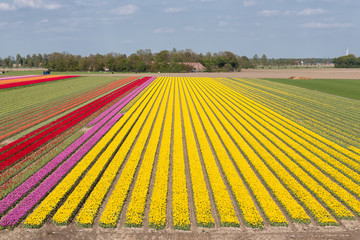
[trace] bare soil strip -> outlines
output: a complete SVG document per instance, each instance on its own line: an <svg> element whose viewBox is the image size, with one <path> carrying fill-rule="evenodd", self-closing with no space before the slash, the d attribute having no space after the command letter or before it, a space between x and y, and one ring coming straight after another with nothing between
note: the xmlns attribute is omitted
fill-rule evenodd
<svg viewBox="0 0 360 240"><path fill-rule="evenodd" d="M167 107L166 105L165 111L162 122L160 137L158 144L153 167L151 176L149 186L145 208L143 222L143 228L145 229L149 229L149 215L151 199L155 183L155 179L157 170L158 161L160 148L161 148L161 139L162 139L165 122L165 119L167 114L167 110L168 106ZM166 100L167 105L169 104L170 93L168 97ZM147 149L148 145L148 141L144 148L144 149ZM149 140L151 135L149 133ZM168 87L171 89L171 86Z"/></svg>
<svg viewBox="0 0 360 240"><path fill-rule="evenodd" d="M215 223L215 228L219 228L221 226L219 217L218 212L216 208L215 200L212 191L212 187L211 189L210 183L207 172L206 171L205 165L201 152L200 146L198 140L198 138L196 134L195 127L193 123L191 115L189 109L189 103L193 100L191 99L187 99L186 93L185 95L184 93L187 103L188 113L190 117L192 125L194 136L196 143L199 155L200 161L202 166L203 174L205 179L207 190L207 191L209 194L210 201L211 205L211 210ZM186 88L185 86L184 83L182 88L185 94Z"/></svg>
<svg viewBox="0 0 360 240"><path fill-rule="evenodd" d="M219 77L236 78L288 78L293 76L317 79L360 79L360 69L353 69L331 68L295 68L291 69L244 69L240 72L209 73L205 72L183 73L151 73L129 74L113 74L108 76L149 76L161 76L184 77L209 77L214 78ZM91 76L107 76L103 74L91 74ZM88 76L88 74L83 74L83 76Z"/></svg>
<svg viewBox="0 0 360 240"><path fill-rule="evenodd" d="M230 198L237 217L240 223L240 226L242 230L245 230L245 224L241 213L236 200L234 196L231 188L223 171L220 162L219 164L219 160L214 150L213 144L212 143L206 130L205 131L205 127L202 122L202 126L206 135L206 137L211 148L212 152L213 155L216 161L217 168L218 168L223 182L224 182L226 188ZM201 119L201 117L197 109L198 118L199 117L203 123L204 119ZM219 136L220 135L217 135L221 142L223 142L222 141ZM198 97L201 97L199 94ZM194 100L192 101L196 101L198 100ZM214 129L216 133L217 133L215 129Z"/></svg>
<svg viewBox="0 0 360 240"><path fill-rule="evenodd" d="M188 156L187 151L188 153L185 133L185 129L184 127L182 128L183 144L184 155L186 179L188 198L189 207L190 225L191 223L190 229L191 231L195 231L198 229L196 217L194 200L192 187L191 180L190 169ZM183 103L179 98L181 117L182 126L184 126L184 119L182 109L182 105L187 103ZM180 98L180 93L181 89L179 88L177 94L176 92L175 96Z"/></svg>

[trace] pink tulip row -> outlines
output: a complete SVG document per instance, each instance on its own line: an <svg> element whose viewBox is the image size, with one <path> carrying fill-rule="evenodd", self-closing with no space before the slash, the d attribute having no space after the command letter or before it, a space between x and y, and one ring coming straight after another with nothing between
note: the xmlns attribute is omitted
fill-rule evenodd
<svg viewBox="0 0 360 240"><path fill-rule="evenodd" d="M123 104L120 100L119 102L115 104L111 107L105 111L97 117L91 121L91 122L87 124L88 127L94 125L100 121L100 119L101 119L107 115L112 111L115 109L119 108L119 106L122 106L121 109L123 106ZM153 77L144 83L130 95L129 96L132 100L133 96L137 96L138 94L139 93L155 79L157 77Z"/></svg>
<svg viewBox="0 0 360 240"><path fill-rule="evenodd" d="M8 227L15 226L36 204L52 190L52 189L78 162L103 136L118 120L123 114L118 114L113 118L102 128L88 141L80 148L58 168L44 181L19 204L1 220L0 225L3 227ZM22 185L34 185L30 181L26 181L20 186L5 198L0 202L8 203L5 201L12 202L20 195L22 195L29 190ZM67 150L63 151L65 155L70 153ZM40 170L38 175L43 175L42 171ZM19 194L11 194L15 191ZM36 180L42 180L37 178L36 178ZM51 162L55 165L56 163Z"/></svg>
<svg viewBox="0 0 360 240"><path fill-rule="evenodd" d="M6 211L40 182L55 169L57 169L31 193L18 205L1 220L0 225L4 227L15 226L35 205L39 201L70 171L73 167L101 138L122 115L119 111L143 90L147 86L156 78L150 78L132 93L119 101L100 116L98 116L96 125L89 130L66 149L26 181L3 199L0 202L0 215ZM80 148L70 157L68 156L78 148ZM88 138L91 138L81 147L80 147ZM59 168L58 166L67 158L68 158Z"/></svg>
<svg viewBox="0 0 360 240"><path fill-rule="evenodd" d="M35 77L40 76L42 75L28 75L24 76L13 76L0 78L0 81L3 80L17 79L24 78Z"/></svg>

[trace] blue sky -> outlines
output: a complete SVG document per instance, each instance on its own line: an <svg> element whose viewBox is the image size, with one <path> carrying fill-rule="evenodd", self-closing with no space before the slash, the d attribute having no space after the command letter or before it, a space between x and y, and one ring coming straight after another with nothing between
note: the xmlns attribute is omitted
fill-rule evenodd
<svg viewBox="0 0 360 240"><path fill-rule="evenodd" d="M93 53L105 54L111 52L130 54L139 49L151 49L153 53L164 49L171 50L175 48L179 50L189 48L198 53L225 51L231 51L239 55L251 57L255 54L266 54L268 58L293 57L334 57L345 55L345 49L349 48L351 53L360 56L360 1L356 0L179 0L154 0L150 1L130 0L113 1L105 0L0 0L0 57L38 53L65 52L84 56Z"/></svg>

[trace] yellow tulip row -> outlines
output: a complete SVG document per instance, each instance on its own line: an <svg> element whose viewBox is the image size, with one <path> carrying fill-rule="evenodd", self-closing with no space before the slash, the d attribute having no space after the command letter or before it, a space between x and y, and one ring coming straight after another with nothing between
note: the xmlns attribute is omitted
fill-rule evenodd
<svg viewBox="0 0 360 240"><path fill-rule="evenodd" d="M210 111L208 106L204 103L200 97L200 94L194 93L192 90L190 93L192 97L195 104L195 107L198 111L201 117L201 122L203 123L218 159L225 174L227 180L229 184L237 202L242 213L245 224L251 227L263 227L263 221L243 181L237 172L237 171L213 127L212 128L211 123L214 125L220 136L227 134L223 128L219 127L219 122L213 120L214 115L208 112ZM226 221L236 226L238 224L234 216L231 217L233 218ZM188 88L189 90L196 89L196 87L191 84ZM203 107L208 115L209 113L209 118L206 117L205 113L202 108ZM199 101L196 100L195 95L199 97Z"/></svg>
<svg viewBox="0 0 360 240"><path fill-rule="evenodd" d="M275 115L285 122L291 125L295 128L300 129L296 131L300 131L307 134L310 137L306 137L307 140L322 148L328 152L328 153L342 161L346 163L358 171L360 171L360 155L352 152L345 148L309 130L295 123L291 122L289 122L289 120L283 118L283 117ZM327 147L326 145L330 146L331 148ZM353 160L349 159L352 158Z"/></svg>
<svg viewBox="0 0 360 240"><path fill-rule="evenodd" d="M282 125L275 122L270 118L259 110L259 116L261 115L264 122L264 126L269 125L265 128L271 129L278 137L282 137L292 148L299 152L307 159L313 164L321 169L322 175L327 174L332 178L339 182L343 186L350 191L354 193L359 196L360 192L360 186L354 182L346 176L333 167L321 159L324 158L328 158L329 155L323 154L314 146L310 144L297 135L287 129ZM343 201L350 207L357 212L359 209L357 201L354 201L354 198L341 188L331 181L331 184L335 190L336 189L338 197ZM347 175L354 175L356 176L354 172L348 169ZM314 169L315 173L320 170ZM344 195L340 193L340 192L347 193ZM318 154L316 156L314 152ZM311 164L307 162L306 164ZM303 147L306 146L307 148ZM347 198L347 200L344 199Z"/></svg>
<svg viewBox="0 0 360 240"><path fill-rule="evenodd" d="M57 211L53 218L54 223L61 225L67 224L74 213L79 207L80 204L88 192L92 189L95 182L98 177L104 170L104 169L110 160L113 153L113 148L108 148L97 160L95 163L82 179L80 182L67 199ZM140 129L142 125L141 117L134 127L134 132L136 133L136 129ZM129 137L125 140L128 141L133 138ZM112 144L118 143L116 141L112 141ZM133 134L134 138L136 137L136 134ZM159 139L159 136L156 136L156 139ZM120 131L120 135L124 135ZM102 185L101 189L104 189ZM96 191L93 193L96 194ZM89 201L91 201L91 197Z"/></svg>
<svg viewBox="0 0 360 240"><path fill-rule="evenodd" d="M139 227L143 225L146 202L150 200L148 221L151 228L162 229L166 227L167 221L168 194L170 191L173 229L190 230L190 212L189 197L193 199L196 221L199 226L210 227L215 226L214 213L219 219L221 226L239 226L238 211L247 226L261 228L265 225L262 214L271 225L288 225L285 213L292 222L310 223L309 213L321 225L337 225L336 219L355 219L353 212L360 216L360 150L353 145L347 149L277 113L264 105L250 98L241 90L234 90L223 84L224 80L205 78L184 78L158 77L144 94L114 126L84 157L25 220L25 224L32 227L39 227L55 211L53 219L55 224L67 224L80 208L76 221L80 226L91 227L111 186L115 184L100 218L100 227L116 227L118 220L126 201L129 201L125 221L126 226ZM239 86L247 91L258 83L244 84L240 81ZM151 193L149 189L153 171L155 182ZM274 89L275 95L281 93L281 89ZM216 206L211 206L211 197ZM192 184L187 184L187 176ZM188 166L189 176L185 175ZM293 93L284 91L284 95ZM171 166L172 176L169 176ZM258 206L262 212L257 211ZM156 161L156 173L154 167Z"/></svg>
<svg viewBox="0 0 360 240"><path fill-rule="evenodd" d="M224 182L222 178L217 165L209 143L202 125L202 121L200 120L196 111L199 105L193 104L198 102L194 97L189 94L190 87L183 86L184 89L192 120L197 137L203 160L206 169L212 192L213 192L215 202L218 212L220 218L220 222L222 226L238 226L239 224L232 202L228 193ZM211 142L215 145L217 143Z"/></svg>
<svg viewBox="0 0 360 240"><path fill-rule="evenodd" d="M205 99L211 98L211 100L207 100L210 106L210 108L214 110L214 114L219 120L214 117L210 118L212 123L217 123L220 127L217 129L222 129L221 124L223 124L224 128L228 131L233 139L235 139L238 145L249 159L249 163L245 162L240 165L242 169L246 163L249 170L245 173L251 171L250 163L256 170L265 183L288 213L293 220L299 222L309 222L309 218L304 210L269 170L259 157L252 149L256 149L259 155L266 158L271 158L271 155L265 151L261 145L257 143L249 133L245 129L241 129L240 134L238 133L239 129L235 130L234 125L236 120L229 114L226 114L226 109L222 107L223 101L222 99L214 99L211 93L205 93L204 96ZM283 222L272 222L276 225L286 225L286 222L284 218ZM203 106L206 103L202 103ZM223 128L222 131L226 131Z"/></svg>
<svg viewBox="0 0 360 240"><path fill-rule="evenodd" d="M252 117L284 142L291 146L292 150L291 152L287 147L282 149L300 166L328 189L353 210L358 213L359 209L358 201L350 194L345 190L339 186L323 173L322 171L329 173L329 171L331 176L341 180L356 190L359 187L353 182L342 174L324 163L320 158L313 154L289 137L292 133L269 118L267 114L263 114L264 110L264 107L258 109L252 101L249 105L249 109L250 109L257 114L249 113ZM348 210L340 209L332 209L337 216L341 218L351 218L352 216ZM296 153L295 153L294 149L302 154L307 159L320 167L321 171L314 166ZM244 102L248 99L243 96L237 98L238 103ZM240 108L245 111L245 106ZM286 135L282 132L288 133ZM276 128L272 126L278 126ZM316 159L316 162L313 160ZM240 116L241 112L239 112Z"/></svg>
<svg viewBox="0 0 360 240"><path fill-rule="evenodd" d="M175 98L174 121L173 151L172 166L173 166L172 181L172 204L173 224L174 228L178 229L189 230L190 228L190 220L189 211L188 196L186 179L185 168L185 164L183 136L183 128L182 123L180 103L179 86L180 79L171 79L175 82Z"/></svg>
<svg viewBox="0 0 360 240"><path fill-rule="evenodd" d="M165 118L160 146L156 173L155 178L155 182L151 197L149 215L149 225L154 228L159 229L165 228L166 224L167 199L168 187L168 179L170 160L171 140L173 116L174 94L174 83L172 82L172 86ZM166 81L170 81L167 78Z"/></svg>
<svg viewBox="0 0 360 240"><path fill-rule="evenodd" d="M40 227L51 213L55 211L56 208L71 190L78 180L94 161L98 155L107 145L117 133L121 129L124 133L130 129L136 120L136 116L141 112L141 104L145 106L156 90L154 83L149 89L133 107L129 114L123 116L108 132L83 158L70 172L39 205L25 220L24 224L31 227ZM113 146L108 146L109 151L113 151L117 148L111 149ZM120 142L127 135L121 135ZM135 117L129 118L134 114Z"/></svg>
<svg viewBox="0 0 360 240"><path fill-rule="evenodd" d="M214 114L218 117L220 122L214 117L210 121L219 125L221 121L224 126L231 134L233 139L236 139L241 149L246 147L256 149L256 150L261 158L266 159L273 160L272 155L257 142L252 135L247 132L245 128L243 128L237 123L235 118L230 115L227 111L231 111L231 109L226 110L222 105L224 103L223 99L214 99L211 94L205 92L204 97L208 102L211 109L214 109ZM284 187L281 183L271 172L256 154L252 154L250 160L251 165L255 168L274 195L289 214L293 221L307 223L311 221L304 210ZM205 102L202 102L201 105L205 105ZM250 154L252 151L246 151ZM237 130L234 129L237 125Z"/></svg>
<svg viewBox="0 0 360 240"><path fill-rule="evenodd" d="M355 147L356 146L349 146L349 149L360 155L360 149Z"/></svg>
<svg viewBox="0 0 360 240"><path fill-rule="evenodd" d="M274 94L270 93L275 89L272 87L265 87L259 84L255 84L254 81L245 81L245 80L236 78L236 80L222 79L215 79L218 81L235 89L239 93L245 94L255 100L259 100L261 102L266 104L279 112L285 113L298 118L303 118L305 112L297 112L297 106L302 107L301 103L297 103L296 101L290 101L285 98L280 97L279 95L283 95L285 93L282 91L278 91ZM310 127L315 127L317 130L322 132L321 134L344 144L346 143L357 144L354 140L354 135L350 134L352 131L344 126L343 120L336 118L336 116L326 114L324 111L320 112L316 111L314 108L310 108L306 117L307 120L302 123ZM323 121L330 123L324 126ZM313 116L315 110L316 118ZM262 89L266 89L267 91L259 90ZM299 96L297 93L296 100ZM333 120L329 122L329 118ZM271 100L269 102L269 95ZM315 119L321 119L319 121ZM285 105L289 104L289 106Z"/></svg>
<svg viewBox="0 0 360 240"><path fill-rule="evenodd" d="M360 175L352 169L340 162L341 161L345 162L357 170L359 169L360 165L357 163L344 156L339 154L338 160L334 159L330 154L335 155L336 151L329 147L314 139L308 139L306 135L302 132L290 126L288 126L287 130L283 132L291 137L301 145L308 149L310 151L318 156L328 164L331 169L335 168L345 174L350 178L355 181L360 182ZM318 149L322 146L324 150ZM310 144L310 140L313 140ZM357 192L358 195L360 192Z"/></svg>
<svg viewBox="0 0 360 240"><path fill-rule="evenodd" d="M335 224L336 222L326 210L322 207L320 203L315 200L307 190L298 183L276 160L273 156L282 161L286 167L291 161L283 152L264 136L266 136L273 141L276 137L268 132L261 126L263 125L257 123L247 116L246 112L237 113L233 110L236 106L230 101L225 98L217 97L215 93L212 93L207 96L211 96L210 101L215 102L214 96L221 103L217 106L222 113L230 120L232 124L246 140L250 143L253 148L257 150L259 154L262 158L266 165L272 169L281 181L292 193L309 211L317 219L320 224L324 225ZM301 182L310 182L309 186L318 192L321 187L313 180L308 176L304 176L304 173L295 165L295 171L293 171L296 176L300 175L302 180ZM321 193L325 193L323 200L325 201L332 202L330 200L337 202L324 188ZM294 221L308 222L309 218L302 214L297 217L297 219L293 217ZM266 147L269 151L263 148L259 143ZM252 136L256 138L260 142L256 142ZM337 204L343 209L345 208L339 203ZM230 107L223 108L226 104ZM254 163L254 158L250 160ZM273 189L273 192L276 196L276 193ZM280 147L284 148L285 144ZM294 169L293 165L291 169ZM293 215L289 213L291 217ZM245 129L249 132L248 134Z"/></svg>
<svg viewBox="0 0 360 240"><path fill-rule="evenodd" d="M123 140L127 132L121 130L111 142L108 148L101 156L98 160L99 161L103 158L112 159L110 163L100 179L89 196L86 200L83 206L80 210L78 215L76 218L76 222L81 226L89 226L93 225L94 220L102 203L114 180L119 169L123 163L126 157L120 158L119 157L120 150L123 155L125 151L127 154L130 149L131 145L131 140L135 139L137 134L136 129L139 130L143 124L144 120L151 108L151 104L155 101L156 95L153 95L151 99L147 99L148 102L144 102L133 115L134 116L127 121L133 122L133 127L128 136ZM153 91L158 92L159 82L153 84ZM118 147L120 142L123 142L122 146L114 157L112 158ZM132 113L136 107L135 105L126 113Z"/></svg>
<svg viewBox="0 0 360 240"><path fill-rule="evenodd" d="M171 136L172 115L174 92L174 83L172 80L170 88L164 95L164 102L160 106L147 147L146 148L134 188L132 192L130 202L126 214L126 225L133 227L141 227L143 223L143 218L147 196L149 189L150 180L153 168L156 153L160 137L162 126L164 122L165 113L166 111L166 117L165 121L164 132ZM164 157L169 158L170 152L171 138L168 138L163 135L160 154L165 150L166 152Z"/></svg>
<svg viewBox="0 0 360 240"><path fill-rule="evenodd" d="M169 94L169 83L162 84L162 88L159 92L159 96L154 103L150 101L148 106L149 116L143 113L141 116L141 120L138 121L140 126L138 129L134 127L124 142L115 156L114 159L114 166L109 165L108 169L110 176L114 176L119 169L120 165L115 163L116 162L123 162L128 154L128 150L133 146L133 148L127 160L113 191L112 192L103 212L100 219L100 225L104 227L116 227L120 214L134 178L135 172L139 164L143 150L147 141L158 110L162 102L167 100L167 97L164 97L165 93ZM106 178L106 171L105 173L101 180ZM108 181L104 180L105 184ZM154 80L158 82L160 80ZM142 127L140 132L141 125Z"/></svg>
<svg viewBox="0 0 360 240"><path fill-rule="evenodd" d="M182 109L183 123L185 133L187 156L189 163L190 174L191 178L192 190L195 208L196 219L198 225L206 227L213 227L215 223L212 215L210 199L205 180L197 146L196 142L195 135L192 125L187 104L182 85L179 89L180 94L181 106ZM181 78L179 82L183 81L185 79Z"/></svg>
<svg viewBox="0 0 360 240"><path fill-rule="evenodd" d="M280 209L274 201L249 164L242 154L237 146L238 145L247 158L251 161L260 159L254 151L240 135L233 129L225 118L219 120L224 126L224 127L229 133L235 139L236 143L234 143L228 135L221 135L222 139L235 162L239 170L249 186L266 217L272 225L287 225L287 221L285 217L282 213ZM218 118L222 117L221 115L217 115Z"/></svg>
<svg viewBox="0 0 360 240"><path fill-rule="evenodd" d="M295 88L291 86L283 87L284 85L272 82L267 84L267 83L262 81L262 84L256 83L256 81L247 81L243 79L237 78L233 78L239 82L245 83L249 86L269 90L274 93L278 96L285 96L298 99L297 100L301 103L314 104L312 105L326 107L326 109L330 110L329 113L325 113L327 117L330 117L335 120L335 124L339 125L344 120L349 123L343 116L339 115L335 115L329 114L334 111L338 112L337 106L331 103L332 102L325 101L321 98L312 98L313 94L309 95L308 91L306 95L302 94L299 94L299 90L295 86ZM313 109L317 114L325 114L323 112ZM330 96L326 98L331 99ZM333 99L337 100L337 98L332 98ZM298 104L296 101L294 104ZM356 126L360 127L360 125Z"/></svg>
<svg viewBox="0 0 360 240"><path fill-rule="evenodd" d="M350 157L360 163L360 155L355 154L343 147L323 137L298 124L268 109L266 111L271 115L272 115L279 119L279 123L285 126L291 126L297 130L295 131L301 131L305 133L302 137L322 149L326 151L334 157L354 167L354 169L359 170L360 165L357 163L353 163ZM340 122L341 122L341 119L336 119ZM333 148L329 148L329 146ZM255 83L250 83L253 84Z"/></svg>
<svg viewBox="0 0 360 240"><path fill-rule="evenodd" d="M283 117L278 123L285 127L297 135L299 136L295 139L302 145L308 148L308 149L312 149L314 153L320 156L330 164L348 175L353 179L359 182L360 178L360 175L353 170L360 171L360 166L359 162L352 160L360 160L359 156L344 148L312 132L301 126L297 126L297 128L290 123L285 121L280 121L284 119ZM340 163L338 160L339 160L345 164ZM312 147L316 145L316 148ZM353 159L349 158L352 157Z"/></svg>

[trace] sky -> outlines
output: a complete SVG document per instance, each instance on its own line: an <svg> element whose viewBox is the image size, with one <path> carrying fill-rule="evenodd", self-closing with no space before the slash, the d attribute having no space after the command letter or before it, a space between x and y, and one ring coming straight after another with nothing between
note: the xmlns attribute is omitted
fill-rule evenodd
<svg viewBox="0 0 360 240"><path fill-rule="evenodd" d="M0 0L0 57L41 53L64 52L85 56L92 54L121 53L129 55L140 49L149 49L154 53L164 50L179 50L190 49L198 53L230 51L238 55L251 57L255 54L265 54L269 58L280 58L333 57L344 56L348 47L350 53L360 56L360 0L149 0L145 1L135 0L10 0Z"/></svg>

